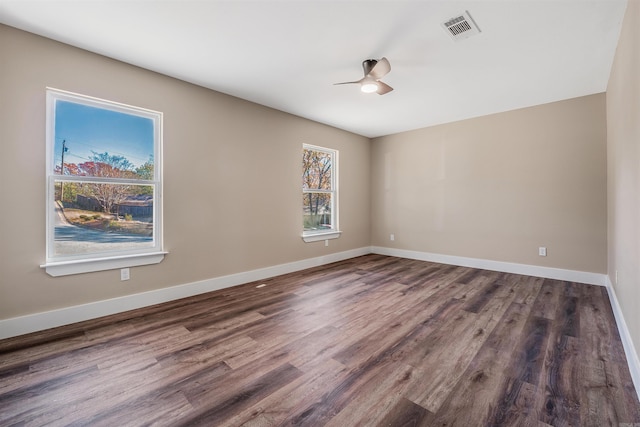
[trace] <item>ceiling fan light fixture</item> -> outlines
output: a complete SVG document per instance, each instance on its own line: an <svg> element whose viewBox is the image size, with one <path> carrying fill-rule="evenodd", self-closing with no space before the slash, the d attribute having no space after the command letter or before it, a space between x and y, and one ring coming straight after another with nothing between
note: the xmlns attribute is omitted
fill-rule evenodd
<svg viewBox="0 0 640 427"><path fill-rule="evenodd" d="M372 80L367 80L369 81L363 81L361 85L361 91L365 93L372 93L376 92L379 88L377 82Z"/></svg>

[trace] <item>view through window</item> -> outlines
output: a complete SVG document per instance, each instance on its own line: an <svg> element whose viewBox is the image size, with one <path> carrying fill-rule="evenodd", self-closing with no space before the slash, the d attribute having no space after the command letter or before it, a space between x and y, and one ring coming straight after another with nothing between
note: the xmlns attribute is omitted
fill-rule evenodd
<svg viewBox="0 0 640 427"><path fill-rule="evenodd" d="M48 227L47 262L90 259L107 256L137 254L161 250L159 195L161 191L161 172L159 167L161 120L161 113L59 91L48 90Z"/></svg>

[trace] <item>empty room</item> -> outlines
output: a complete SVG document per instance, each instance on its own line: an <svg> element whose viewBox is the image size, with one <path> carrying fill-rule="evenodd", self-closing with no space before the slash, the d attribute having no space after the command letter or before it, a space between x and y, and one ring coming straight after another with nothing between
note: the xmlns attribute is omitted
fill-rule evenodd
<svg viewBox="0 0 640 427"><path fill-rule="evenodd" d="M640 426L640 312L635 306L640 296L640 0L386 1L0 0L0 180L0 426L281 426Z"/></svg>

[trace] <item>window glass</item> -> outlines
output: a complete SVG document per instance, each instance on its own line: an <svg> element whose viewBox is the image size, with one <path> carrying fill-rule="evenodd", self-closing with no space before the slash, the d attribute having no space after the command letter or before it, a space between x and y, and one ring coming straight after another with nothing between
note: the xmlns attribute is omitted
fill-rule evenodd
<svg viewBox="0 0 640 427"><path fill-rule="evenodd" d="M160 167L161 145L161 113L55 90L47 90L48 145L48 168L47 263L78 260L84 261L107 256L134 255L162 250L160 193L162 184Z"/></svg>

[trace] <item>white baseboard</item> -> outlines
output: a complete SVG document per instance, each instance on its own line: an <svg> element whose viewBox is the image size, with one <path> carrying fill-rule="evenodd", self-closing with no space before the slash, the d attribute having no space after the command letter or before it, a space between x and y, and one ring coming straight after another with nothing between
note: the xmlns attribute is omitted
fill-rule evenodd
<svg viewBox="0 0 640 427"><path fill-rule="evenodd" d="M613 286L608 276L607 275L606 285L614 315L621 338L627 360L628 365L636 393L636 398L640 398L640 361L634 345L620 306Z"/></svg>
<svg viewBox="0 0 640 427"><path fill-rule="evenodd" d="M463 257L406 250L374 246L371 249L372 253L426 261L502 272L554 279L602 286L606 286L606 275L602 274L570 270L538 266L505 262Z"/></svg>
<svg viewBox="0 0 640 427"><path fill-rule="evenodd" d="M361 248L239 273L116 298L8 319L0 320L0 339L16 336L118 313L221 289L301 270L372 253L469 267L577 282L606 286L606 275L593 273L487 260L405 250L373 246Z"/></svg>
<svg viewBox="0 0 640 427"><path fill-rule="evenodd" d="M370 247L356 249L264 268L209 279L116 298L8 319L0 320L0 339L8 338L105 316L200 294L268 278L359 256L369 254Z"/></svg>

